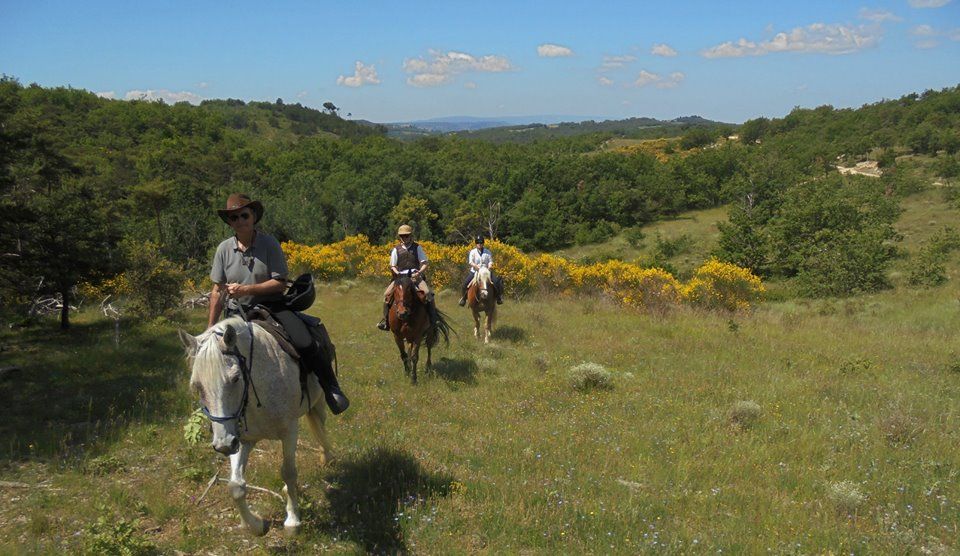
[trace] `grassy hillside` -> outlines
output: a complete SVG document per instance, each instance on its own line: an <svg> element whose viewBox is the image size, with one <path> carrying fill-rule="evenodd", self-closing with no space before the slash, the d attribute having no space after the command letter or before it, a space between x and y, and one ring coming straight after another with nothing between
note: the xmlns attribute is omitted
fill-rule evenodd
<svg viewBox="0 0 960 556"><path fill-rule="evenodd" d="M677 272L680 277L686 277L709 257L711 250L715 247L719 233L716 223L725 221L727 217L727 206L709 209L685 212L675 218L654 222L639 229L642 234L642 238L631 243L625 232L605 242L574 247L557 251L554 254L576 260L591 261L615 258L626 261L639 261L645 264L664 265ZM664 248L670 255L664 256Z"/></svg>
<svg viewBox="0 0 960 556"><path fill-rule="evenodd" d="M415 387L407 382L390 336L376 330L379 286L347 283L322 286L314 311L328 323L342 359L343 384L355 403L345 415L329 419L337 460L326 469L313 465L312 441L303 441L298 457L305 496L305 529L297 539L286 539L278 529L283 503L269 495L253 494L254 506L275 522L264 539L244 534L222 484L195 505L213 471L228 467L207 447L186 447L180 431L190 407L184 363L170 324L123 323L120 348L114 347L112 325L87 314L79 338L51 342L46 331L1 332L7 361L24 369L0 380L0 393L8 402L0 464L0 551L47 553L151 544L166 552L408 551L435 554L456 552L623 553L662 549L672 552L947 553L960 547L960 449L958 310L959 282L929 290L903 290L840 301L770 303L747 316L680 311L659 315L638 314L597 299L534 299L504 305L494 343L485 347L473 340L467 311L456 307L452 291L438 297L460 333L449 348L434 352L436 368ZM267 443L252 456L250 483L279 492L279 445ZM610 371L610 388L579 391L570 383L571 368L587 361ZM187 326L196 332L203 316L197 313Z"/></svg>

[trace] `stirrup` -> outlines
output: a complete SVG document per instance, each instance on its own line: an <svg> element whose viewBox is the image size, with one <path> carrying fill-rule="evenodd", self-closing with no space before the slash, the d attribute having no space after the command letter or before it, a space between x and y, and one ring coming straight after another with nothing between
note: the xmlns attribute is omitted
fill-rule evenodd
<svg viewBox="0 0 960 556"><path fill-rule="evenodd" d="M465 306L466 302L466 297L460 297L462 298L458 301L458 305L462 307Z"/></svg>
<svg viewBox="0 0 960 556"><path fill-rule="evenodd" d="M380 330L385 331L389 329L389 326L386 320L382 320L377 324L377 328Z"/></svg>

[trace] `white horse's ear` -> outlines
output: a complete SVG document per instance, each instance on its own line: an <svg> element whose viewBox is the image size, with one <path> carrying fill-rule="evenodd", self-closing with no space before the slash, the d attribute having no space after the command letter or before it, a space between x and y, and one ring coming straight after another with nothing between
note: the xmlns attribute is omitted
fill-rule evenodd
<svg viewBox="0 0 960 556"><path fill-rule="evenodd" d="M237 332L235 328L231 325L226 325L223 335L220 341L224 350L228 350L233 348L236 343L237 337Z"/></svg>
<svg viewBox="0 0 960 556"><path fill-rule="evenodd" d="M178 329L178 335L182 343L188 354L191 356L195 355L198 349L198 342L196 338L182 329Z"/></svg>

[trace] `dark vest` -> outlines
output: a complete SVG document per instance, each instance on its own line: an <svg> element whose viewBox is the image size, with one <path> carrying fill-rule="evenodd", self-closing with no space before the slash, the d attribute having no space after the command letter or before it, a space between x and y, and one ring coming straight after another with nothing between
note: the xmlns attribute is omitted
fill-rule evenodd
<svg viewBox="0 0 960 556"><path fill-rule="evenodd" d="M408 249L404 248L402 242L397 248L397 268L399 271L414 270L419 269L421 264L418 255L418 244L414 241Z"/></svg>

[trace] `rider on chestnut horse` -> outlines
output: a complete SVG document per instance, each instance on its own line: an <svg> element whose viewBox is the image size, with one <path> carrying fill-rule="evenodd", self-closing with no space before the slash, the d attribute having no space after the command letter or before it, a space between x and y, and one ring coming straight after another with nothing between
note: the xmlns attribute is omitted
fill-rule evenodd
<svg viewBox="0 0 960 556"><path fill-rule="evenodd" d="M376 327L385 331L389 329L388 320L389 311L392 301L395 278L407 274L417 286L417 289L424 293L427 303L427 308L431 324L435 324L437 320L437 314L433 292L426 280L424 273L428 266L427 256L422 247L412 239L413 229L410 225L401 225L397 233L400 243L392 249L390 256L390 267L393 278L384 292L383 318Z"/></svg>
<svg viewBox="0 0 960 556"><path fill-rule="evenodd" d="M493 274L493 261L491 251L484 248L484 239L482 235L477 235L475 238L476 247L469 252L467 261L470 269L461 289L462 296L458 303L461 307L465 305L466 301L466 293L469 286L473 280L476 272L480 267L485 266L490 270L493 283L496 294L497 304L502 304L502 297L503 289L502 278Z"/></svg>

